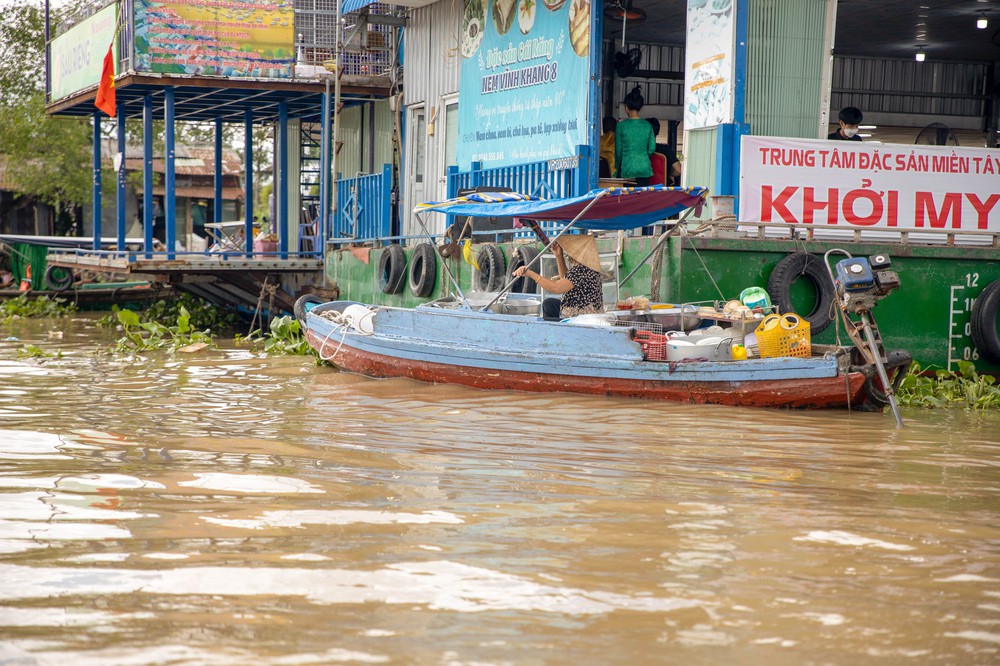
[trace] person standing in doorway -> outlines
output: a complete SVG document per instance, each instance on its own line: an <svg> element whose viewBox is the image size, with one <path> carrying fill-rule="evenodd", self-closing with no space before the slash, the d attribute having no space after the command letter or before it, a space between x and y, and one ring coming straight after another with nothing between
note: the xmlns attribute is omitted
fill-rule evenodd
<svg viewBox="0 0 1000 666"><path fill-rule="evenodd" d="M615 172L615 148L616 144L615 131L618 120L609 116L603 119L603 132L600 138L599 151L600 156L599 171L599 177L604 178L613 177Z"/></svg>
<svg viewBox="0 0 1000 666"><path fill-rule="evenodd" d="M618 123L615 131L616 145L616 170L618 177L633 180L637 186L646 187L652 174L650 156L655 150L655 138L651 124L638 116L645 102L637 85L624 99L628 117Z"/></svg>
<svg viewBox="0 0 1000 666"><path fill-rule="evenodd" d="M863 119L863 114L857 107L849 106L841 110L839 114L839 126L836 132L828 134L828 139L833 140L862 141L862 138L858 134L859 126Z"/></svg>

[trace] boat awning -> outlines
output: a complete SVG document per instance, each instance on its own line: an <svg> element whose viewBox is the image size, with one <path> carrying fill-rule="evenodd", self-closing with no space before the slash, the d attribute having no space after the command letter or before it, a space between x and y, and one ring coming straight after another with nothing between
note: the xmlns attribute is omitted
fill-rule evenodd
<svg viewBox="0 0 1000 666"><path fill-rule="evenodd" d="M416 206L414 213L435 212L476 217L510 217L536 221L572 221L590 204L600 197L576 224L579 228L605 231L631 229L649 225L668 218L686 209L703 204L708 191L705 187L675 187L653 186L648 187L595 189L580 197L541 200L536 197L514 193L475 193L445 201L424 203Z"/></svg>

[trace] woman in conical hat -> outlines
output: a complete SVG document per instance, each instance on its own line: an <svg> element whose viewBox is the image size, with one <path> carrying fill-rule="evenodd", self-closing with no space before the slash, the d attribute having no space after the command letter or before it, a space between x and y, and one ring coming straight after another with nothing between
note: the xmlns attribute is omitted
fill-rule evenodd
<svg viewBox="0 0 1000 666"><path fill-rule="evenodd" d="M546 298L543 304L543 317L551 321L582 314L603 312L603 293L600 258L595 237L588 235L564 235L551 246L557 261L558 275L552 278L543 277L529 266L521 266L513 272L515 277L527 276L550 293L562 294L562 298ZM569 256L574 265L568 269L564 254Z"/></svg>

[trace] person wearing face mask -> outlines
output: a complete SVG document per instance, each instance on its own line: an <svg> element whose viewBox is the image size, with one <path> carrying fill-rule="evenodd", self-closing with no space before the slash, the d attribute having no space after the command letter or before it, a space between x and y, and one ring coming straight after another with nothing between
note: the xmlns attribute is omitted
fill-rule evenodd
<svg viewBox="0 0 1000 666"><path fill-rule="evenodd" d="M836 132L828 134L828 139L833 140L862 141L858 133L859 126L863 119L863 114L857 107L846 107L839 112L839 126Z"/></svg>

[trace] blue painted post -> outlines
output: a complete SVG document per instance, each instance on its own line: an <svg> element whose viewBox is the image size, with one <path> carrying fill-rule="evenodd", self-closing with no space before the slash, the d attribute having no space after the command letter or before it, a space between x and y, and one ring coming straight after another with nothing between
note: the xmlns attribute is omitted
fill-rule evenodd
<svg viewBox="0 0 1000 666"><path fill-rule="evenodd" d="M126 147L126 106L124 102L118 102L116 111L117 127L117 149L121 160L116 179L117 201L116 221L117 239L116 249L120 252L125 251L126 247L125 238L127 230L127 187L125 159Z"/></svg>
<svg viewBox="0 0 1000 666"><path fill-rule="evenodd" d="M452 165L447 167L446 174L447 172L446 187L446 197L450 199L457 196L458 184L458 177L459 169L457 165Z"/></svg>
<svg viewBox="0 0 1000 666"><path fill-rule="evenodd" d="M214 151L214 176L213 221L217 223L222 221L222 210L223 204L222 200L223 184L223 130L221 118L216 118L215 122Z"/></svg>
<svg viewBox="0 0 1000 666"><path fill-rule="evenodd" d="M590 151L588 155L599 156L599 148L600 138L603 128L602 124L603 110L601 106L601 71L603 43L604 9L604 3L591 2L591 19L592 33L590 41L588 108L589 112L586 117L588 122L588 139ZM587 181L582 189L578 189L576 194L580 195L596 187L598 183L599 171L598 158L587 163Z"/></svg>
<svg viewBox="0 0 1000 666"><path fill-rule="evenodd" d="M591 176L590 162L594 161L590 159L591 153L591 147L586 145L581 145L577 147L579 160L578 166L574 171L572 178L572 191L569 196L579 196L584 194L590 190Z"/></svg>
<svg viewBox="0 0 1000 666"><path fill-rule="evenodd" d="M377 236L382 237L391 235L392 208L392 170L390 164L384 164L382 170L382 175L379 187L379 191L381 200L379 205L380 215L379 217L381 228Z"/></svg>
<svg viewBox="0 0 1000 666"><path fill-rule="evenodd" d="M244 225L245 251L247 257L252 257L253 220L254 205L253 196L253 115L251 107L244 110L245 151L244 165L244 196L245 210Z"/></svg>
<svg viewBox="0 0 1000 666"><path fill-rule="evenodd" d="M746 122L746 115L745 111L748 56L748 42L749 2L736 2L736 33L734 63L734 120L736 124L735 140L730 157L732 161L732 181L735 185L734 211L738 220L739 210L739 196L741 141L742 136L748 134L750 129Z"/></svg>
<svg viewBox="0 0 1000 666"><path fill-rule="evenodd" d="M153 99L151 94L146 94L143 101L143 226L145 258L152 258L153 240L153 226L154 222L153 205Z"/></svg>
<svg viewBox="0 0 1000 666"><path fill-rule="evenodd" d="M167 249L167 259L172 260L176 258L176 193L175 170L175 128L174 105L174 88L167 85L164 89L165 152L165 183L164 204L165 226L165 241Z"/></svg>
<svg viewBox="0 0 1000 666"><path fill-rule="evenodd" d="M288 210L289 206L288 195L288 102L282 99L279 103L279 126L278 130L279 144L279 155L278 172L276 180L276 213L278 217L278 234L280 259L288 259Z"/></svg>
<svg viewBox="0 0 1000 666"><path fill-rule="evenodd" d="M471 163L470 176L470 187L473 189L478 188L481 184L482 172L482 163L477 161Z"/></svg>
<svg viewBox="0 0 1000 666"><path fill-rule="evenodd" d="M320 214L316 230L320 245L321 257L325 255L325 242L328 235L328 227L330 211L330 192L331 188L330 159L331 124L329 80L327 78L326 91L322 96L321 133L320 172Z"/></svg>
<svg viewBox="0 0 1000 666"><path fill-rule="evenodd" d="M93 201L92 205L93 227L92 249L96 251L101 249L101 221L102 209L101 202L102 190L101 167L101 111L94 111L93 122Z"/></svg>

